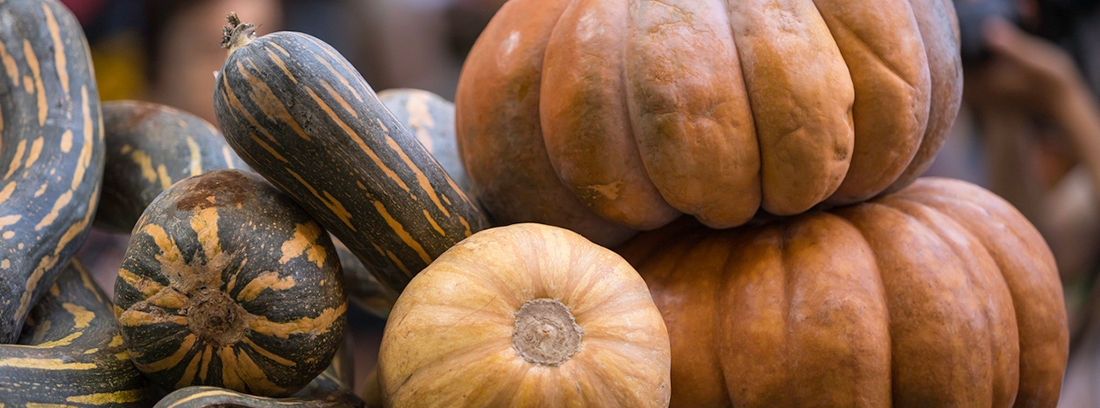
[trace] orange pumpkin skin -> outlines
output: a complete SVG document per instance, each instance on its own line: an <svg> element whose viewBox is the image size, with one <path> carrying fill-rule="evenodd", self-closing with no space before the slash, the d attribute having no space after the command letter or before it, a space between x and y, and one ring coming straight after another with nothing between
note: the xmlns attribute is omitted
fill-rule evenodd
<svg viewBox="0 0 1100 408"><path fill-rule="evenodd" d="M685 213L716 229L742 225L761 209L780 216L800 213L824 202L829 205L855 203L907 184L926 169L958 111L961 91L961 69L952 4L941 0L754 0L735 2L673 0L656 3L637 0L513 0L504 5L477 41L464 65L456 95L456 128L460 153L469 176L473 194L498 223L531 221L566 227L606 246L623 241L635 230L653 230Z"/></svg>
<svg viewBox="0 0 1100 408"><path fill-rule="evenodd" d="M749 406L974 407L1055 406L1068 354L1068 333L1062 291L1051 252L1035 229L1010 204L982 189L959 181L923 178L904 190L863 204L827 212L817 212L738 230L709 230L693 222L682 222L638 236L619 250L646 281L668 327L672 349L672 407Z"/></svg>
<svg viewBox="0 0 1100 408"><path fill-rule="evenodd" d="M519 224L477 232L445 252L412 280L397 301L389 317L380 348L377 367L381 395L386 407L667 407L669 399L669 343L664 323L642 279L620 256L568 230L537 224ZM549 309L566 312L559 315L530 312Z"/></svg>

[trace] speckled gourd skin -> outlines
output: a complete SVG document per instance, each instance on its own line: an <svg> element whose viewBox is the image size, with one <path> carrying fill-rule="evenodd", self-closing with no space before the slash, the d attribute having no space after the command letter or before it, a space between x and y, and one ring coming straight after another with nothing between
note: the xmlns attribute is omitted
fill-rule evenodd
<svg viewBox="0 0 1100 408"><path fill-rule="evenodd" d="M116 314L122 335L137 367L164 388L169 390L192 385L212 385L260 396L287 396L299 390L324 370L345 338L347 300L337 255L327 233L288 196L256 174L239 170L216 170L175 183L146 209L133 233L115 285Z"/></svg>
<svg viewBox="0 0 1100 408"><path fill-rule="evenodd" d="M114 232L129 233L146 207L165 189L179 180L217 169L248 169L246 165L226 143L220 131L204 120L190 113L157 103L133 100L103 102L102 109L106 148L104 179L99 205L94 221L94 227Z"/></svg>
<svg viewBox="0 0 1100 408"><path fill-rule="evenodd" d="M0 343L13 343L17 338L28 311L44 293L67 262L83 243L91 226L98 199L103 168L104 145L98 93L87 43L80 25L70 12L58 1L9 0L0 3Z"/></svg>
<svg viewBox="0 0 1100 408"><path fill-rule="evenodd" d="M213 386L190 386L176 390L160 399L154 408L198 408L214 406L229 406L241 408L271 408L276 407L299 408L381 408L381 405L370 405L350 391L354 380L354 357L349 342L339 348L330 365L304 388L289 397L277 398L255 396Z"/></svg>
<svg viewBox="0 0 1100 408"><path fill-rule="evenodd" d="M76 260L72 260L62 271L52 286L30 312L19 341L15 344L0 346L0 401L9 406L73 406L149 407L163 393L154 387L132 363L116 326L110 299L96 284L90 274Z"/></svg>
<svg viewBox="0 0 1100 408"><path fill-rule="evenodd" d="M378 97L400 123L404 125L431 154L460 188L469 194L469 183L458 153L455 131L455 105L441 96L426 90L407 88L395 88L378 92Z"/></svg>
<svg viewBox="0 0 1100 408"><path fill-rule="evenodd" d="M229 55L217 77L213 100L218 122L232 148L255 170L288 193L360 259L381 283L399 293L413 276L454 244L489 225L486 219L411 132L400 125L361 76L334 48L313 37L302 33L276 32L257 38L245 24L226 29Z"/></svg>

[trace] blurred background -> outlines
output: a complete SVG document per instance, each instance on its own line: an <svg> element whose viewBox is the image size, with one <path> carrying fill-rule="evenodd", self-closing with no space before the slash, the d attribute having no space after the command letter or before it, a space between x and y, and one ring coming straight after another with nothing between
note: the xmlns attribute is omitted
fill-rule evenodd
<svg viewBox="0 0 1100 408"><path fill-rule="evenodd" d="M963 106L955 125L928 175L959 178L987 187L1013 203L1039 228L1055 253L1064 282L1071 327L1072 354L1063 391L1061 407L1100 407L1100 236L1100 104L1096 103L1100 82L1100 19L1096 0L953 0L958 11L965 86ZM281 30L306 32L328 42L348 59L376 91L401 87L425 89L452 100L464 57L503 0L61 0L79 17L91 45L102 100L137 99L157 102L192 112L215 124L212 102L215 75L227 55L218 45L226 12L236 11L244 21L257 23L259 35ZM80 256L110 292L128 237L95 231ZM354 309L350 314L357 360L357 392L362 391L367 372L372 368L384 321Z"/></svg>

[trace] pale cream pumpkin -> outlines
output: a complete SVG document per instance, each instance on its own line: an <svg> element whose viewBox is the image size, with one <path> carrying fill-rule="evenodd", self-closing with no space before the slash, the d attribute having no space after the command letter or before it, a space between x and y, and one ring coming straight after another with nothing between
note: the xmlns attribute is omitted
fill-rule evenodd
<svg viewBox="0 0 1100 408"><path fill-rule="evenodd" d="M381 345L378 364L381 392L386 405L395 407L586 406L667 407L670 395L670 351L667 330L643 280L620 256L568 230L537 224L517 224L478 232L447 251L413 279L396 302L387 324Z"/></svg>

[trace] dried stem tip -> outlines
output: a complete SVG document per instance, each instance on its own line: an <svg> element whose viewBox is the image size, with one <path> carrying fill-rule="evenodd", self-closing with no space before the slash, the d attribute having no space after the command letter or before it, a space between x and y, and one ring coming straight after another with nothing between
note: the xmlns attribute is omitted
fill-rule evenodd
<svg viewBox="0 0 1100 408"><path fill-rule="evenodd" d="M578 326L573 315L567 306L555 299L540 298L527 301L515 314L515 318L512 345L517 354L529 363L546 366L559 366L579 351L584 330Z"/></svg>
<svg viewBox="0 0 1100 408"><path fill-rule="evenodd" d="M242 23L240 19L235 12L230 12L226 18L229 25L223 27L223 33L221 43L221 47L230 51L230 52L249 43L255 38L255 25L250 23Z"/></svg>

